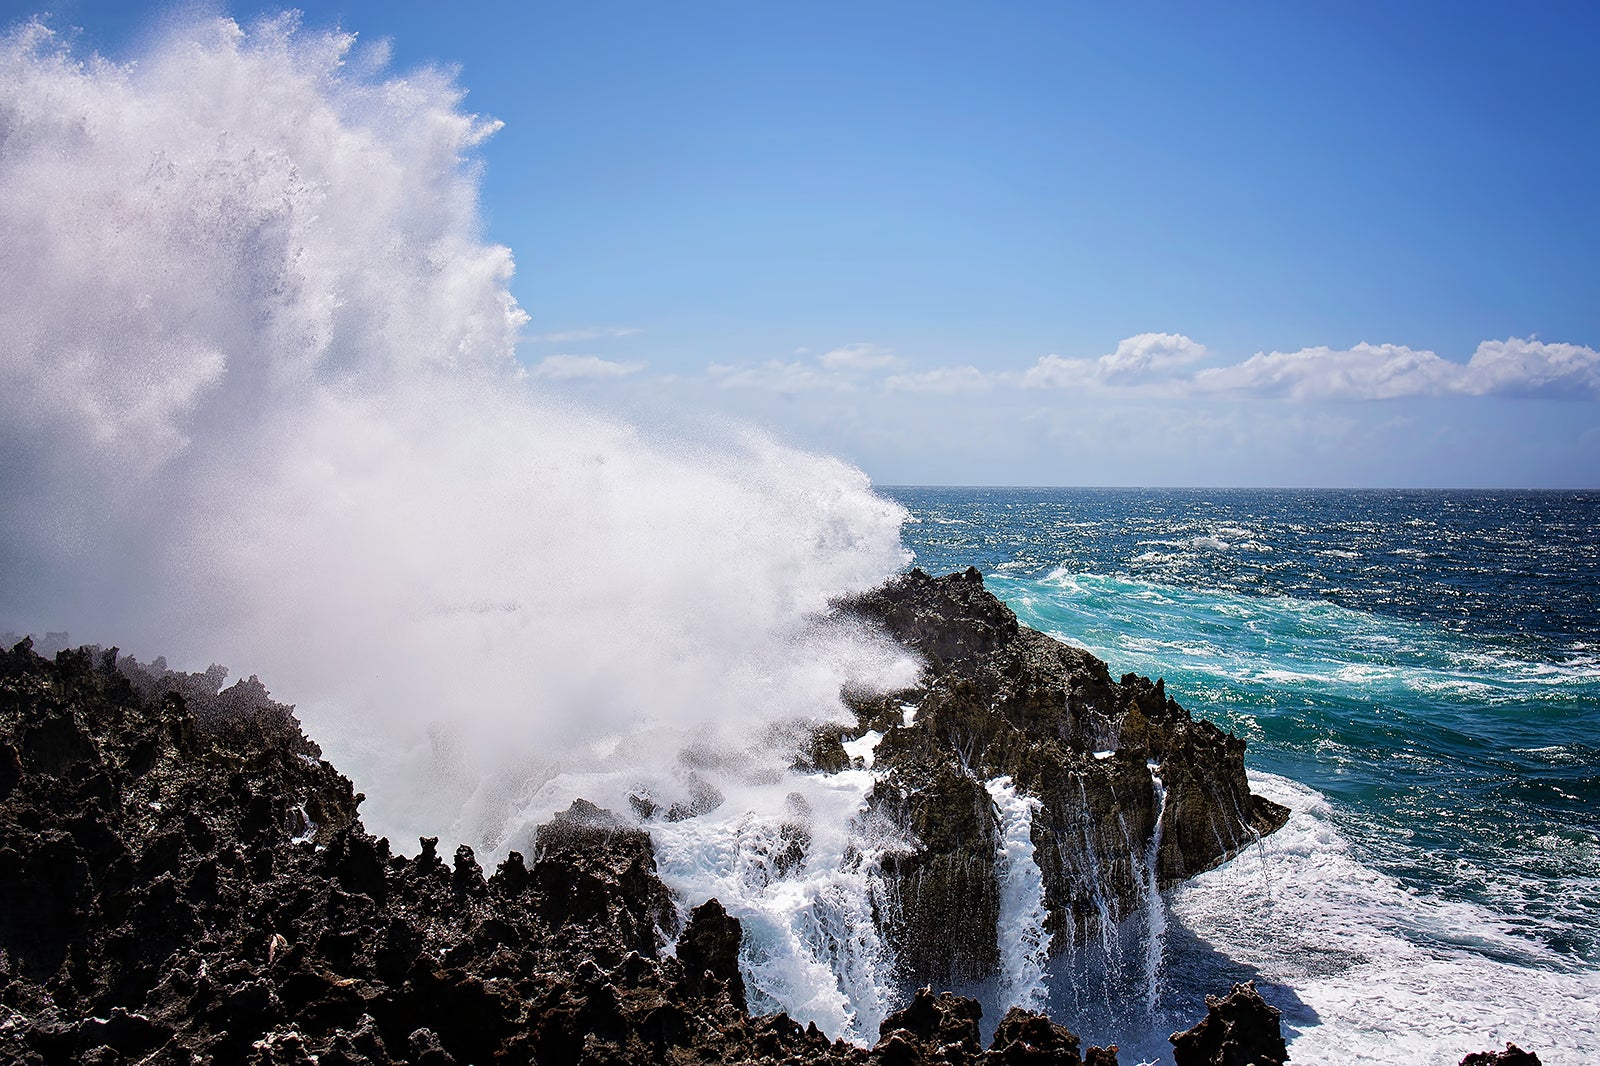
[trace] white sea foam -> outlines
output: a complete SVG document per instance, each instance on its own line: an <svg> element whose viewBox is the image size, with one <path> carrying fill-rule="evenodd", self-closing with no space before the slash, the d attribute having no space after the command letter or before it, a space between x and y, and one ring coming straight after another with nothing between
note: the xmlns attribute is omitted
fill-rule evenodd
<svg viewBox="0 0 1600 1066"><path fill-rule="evenodd" d="M700 776L781 776L800 723L844 716L837 694L846 679L906 680L912 668L897 651L825 616L830 597L872 585L901 565L900 508L873 495L859 470L735 429L685 442L542 397L516 364L513 345L526 317L509 294L510 251L480 240L473 150L497 125L462 110L462 93L439 71L386 74L381 50L359 50L348 35L300 32L288 18L246 28L217 18L186 23L127 66L73 56L38 23L0 41L0 442L0 629L50 629L199 667L214 659L265 677L368 796L367 823L403 847L423 832L469 841L493 853L523 843L528 825L580 788L614 800L640 781L665 794L685 776L680 751L743 753L698 756Z"/></svg>
<svg viewBox="0 0 1600 1066"><path fill-rule="evenodd" d="M876 730L870 730L854 740L845 742L841 745L851 761L860 760L864 769L870 769L874 766L876 748L883 738L883 733Z"/></svg>
<svg viewBox="0 0 1600 1066"><path fill-rule="evenodd" d="M1251 775L1252 790L1292 807L1289 825L1227 865L1191 881L1171 894L1172 920L1237 963L1258 970L1267 998L1284 1008L1293 1062L1455 1064L1467 1052L1497 1048L1508 1040L1538 1052L1543 1062L1571 1066L1600 1060L1600 972L1581 970L1521 936L1481 906L1418 895L1357 860L1319 793L1274 775Z"/></svg>

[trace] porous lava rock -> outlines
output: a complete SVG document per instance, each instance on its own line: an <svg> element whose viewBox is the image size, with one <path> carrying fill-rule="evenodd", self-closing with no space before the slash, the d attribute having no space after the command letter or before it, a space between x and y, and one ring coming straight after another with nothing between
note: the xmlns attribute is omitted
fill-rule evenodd
<svg viewBox="0 0 1600 1066"><path fill-rule="evenodd" d="M409 859L365 832L356 813L360 797L302 733L291 709L271 701L258 681L221 689L222 673L177 674L85 648L42 659L26 641L0 655L0 1059L15 1063L526 1063L864 1062L869 1053L778 1018L750 1019L736 968L740 925L712 901L694 910L681 934L682 960L660 950L677 929L677 908L657 875L649 834L582 800L539 829L531 864L515 851L487 878L469 847L457 847L446 862L432 837Z"/></svg>
<svg viewBox="0 0 1600 1066"><path fill-rule="evenodd" d="M978 1003L925 989L889 1018L872 1050L836 1041L781 1014L750 1017L738 965L741 925L713 899L691 908L687 923L657 875L649 834L582 800L538 829L531 863L514 851L487 877L470 847L456 847L447 863L432 837L409 859L363 830L357 811L361 798L302 733L291 709L273 702L255 678L224 690L221 670L182 675L88 648L39 657L26 640L0 655L0 1061L30 1066L229 1063L364 1066L393 1063L694 1064L1080 1064L1076 1038L1042 1016L1012 1011L987 1051L978 1044ZM1091 1049L1081 1062L1115 1064L1114 1049Z"/></svg>
<svg viewBox="0 0 1600 1066"><path fill-rule="evenodd" d="M1098 922L1117 919L1148 901L1150 893L1216 866L1286 823L1288 810L1250 792L1243 765L1244 741L1191 714L1166 694L1164 683L1130 674L1114 681L1103 660L1019 623L1013 611L986 589L980 572L971 568L942 577L911 571L839 606L923 655L926 666L915 688L883 695L849 695L861 733L881 731L874 769L882 775L870 798L870 812L897 827L909 844L883 860L891 903L885 925L908 978L942 984L981 980L998 966L997 814L985 782L1008 775L1017 789L1039 801L1030 827L1036 859L1044 877L1050 932L1058 948L1082 939Z"/></svg>
<svg viewBox="0 0 1600 1066"><path fill-rule="evenodd" d="M1264 1001L1251 981L1235 985L1226 997L1207 996L1207 1016L1189 1030L1171 1035L1174 1066L1283 1066L1289 1056L1282 1036L1280 1011Z"/></svg>

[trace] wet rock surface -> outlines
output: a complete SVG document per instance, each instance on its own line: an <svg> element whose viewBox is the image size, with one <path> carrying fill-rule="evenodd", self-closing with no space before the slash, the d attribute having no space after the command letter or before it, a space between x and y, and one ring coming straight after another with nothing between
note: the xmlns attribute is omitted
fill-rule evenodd
<svg viewBox="0 0 1600 1066"><path fill-rule="evenodd" d="M1096 1049L1080 1059L1076 1038L1041 1016L1013 1010L988 1051L979 1044L977 1003L926 989L887 1021L874 1049L837 1042L780 1014L751 1018L739 969L740 923L712 899L692 908L681 931L646 831L581 800L539 829L532 861L514 851L487 877L469 847L443 858L433 837L410 859L365 832L356 813L361 798L302 734L290 708L272 702L257 681L223 690L221 672L180 676L86 648L43 659L25 642L0 654L0 1057L6 1063L464 1064L469 1063L1115 1063L1115 1051Z"/></svg>
<svg viewBox="0 0 1600 1066"><path fill-rule="evenodd" d="M1050 930L1057 950L1144 905L1154 892L1220 864L1286 823L1288 810L1250 792L1243 763L1245 742L1192 715L1165 693L1164 683L1129 674L1116 681L1099 658L1024 626L985 586L977 570L934 578L917 569L841 606L923 654L928 666L915 689L850 700L863 729L882 731L874 769L885 774L871 796L872 813L897 827L912 845L883 864L893 904L887 923L898 956L912 979L940 984L973 980L993 972L998 961L997 817L984 783L1003 774L1041 804L1033 816L1032 836L1045 884Z"/></svg>

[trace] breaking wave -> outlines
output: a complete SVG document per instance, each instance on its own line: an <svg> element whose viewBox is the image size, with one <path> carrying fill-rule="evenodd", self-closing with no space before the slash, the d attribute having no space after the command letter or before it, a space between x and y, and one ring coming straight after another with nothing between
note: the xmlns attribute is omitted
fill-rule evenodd
<svg viewBox="0 0 1600 1066"><path fill-rule="evenodd" d="M837 460L795 451L751 429L709 429L692 441L607 418L539 393L514 357L525 315L510 294L511 252L481 239L475 149L498 125L464 110L462 91L441 71L389 72L383 52L342 33L306 32L289 15L243 28L228 19L190 22L126 65L77 54L37 20L0 40L0 485L0 629L55 630L196 666L217 659L269 678L368 797L365 819L403 848L423 832L470 841L491 856L525 842L529 827L579 788L603 804L643 789L666 800L691 785L681 752L694 751L697 775L769 776L786 766L803 725L841 715L840 685L909 677L902 654L827 615L831 598L873 585L902 565L901 507L874 495L863 473Z"/></svg>

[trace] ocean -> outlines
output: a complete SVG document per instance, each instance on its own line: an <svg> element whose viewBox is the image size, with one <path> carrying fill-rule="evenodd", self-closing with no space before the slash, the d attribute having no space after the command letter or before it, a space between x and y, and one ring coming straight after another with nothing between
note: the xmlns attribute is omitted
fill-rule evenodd
<svg viewBox="0 0 1600 1066"><path fill-rule="evenodd" d="M1552 1063L1600 1062L1600 536L1600 492L911 488L883 489L912 512L902 538L920 567L936 574L974 564L1024 623L1099 654L1113 670L1162 677L1180 703L1249 741L1246 759L1254 789L1293 808L1291 824L1233 862L1169 892L1154 1011L1129 1035L1130 1014L1080 1010L1069 979L1051 983L1050 1010L1089 1039L1123 1039L1123 1061L1149 1061L1164 1052L1165 1034L1203 1014L1203 996L1251 978L1282 1011L1294 1061L1456 1063L1464 1053L1514 1041Z"/></svg>

